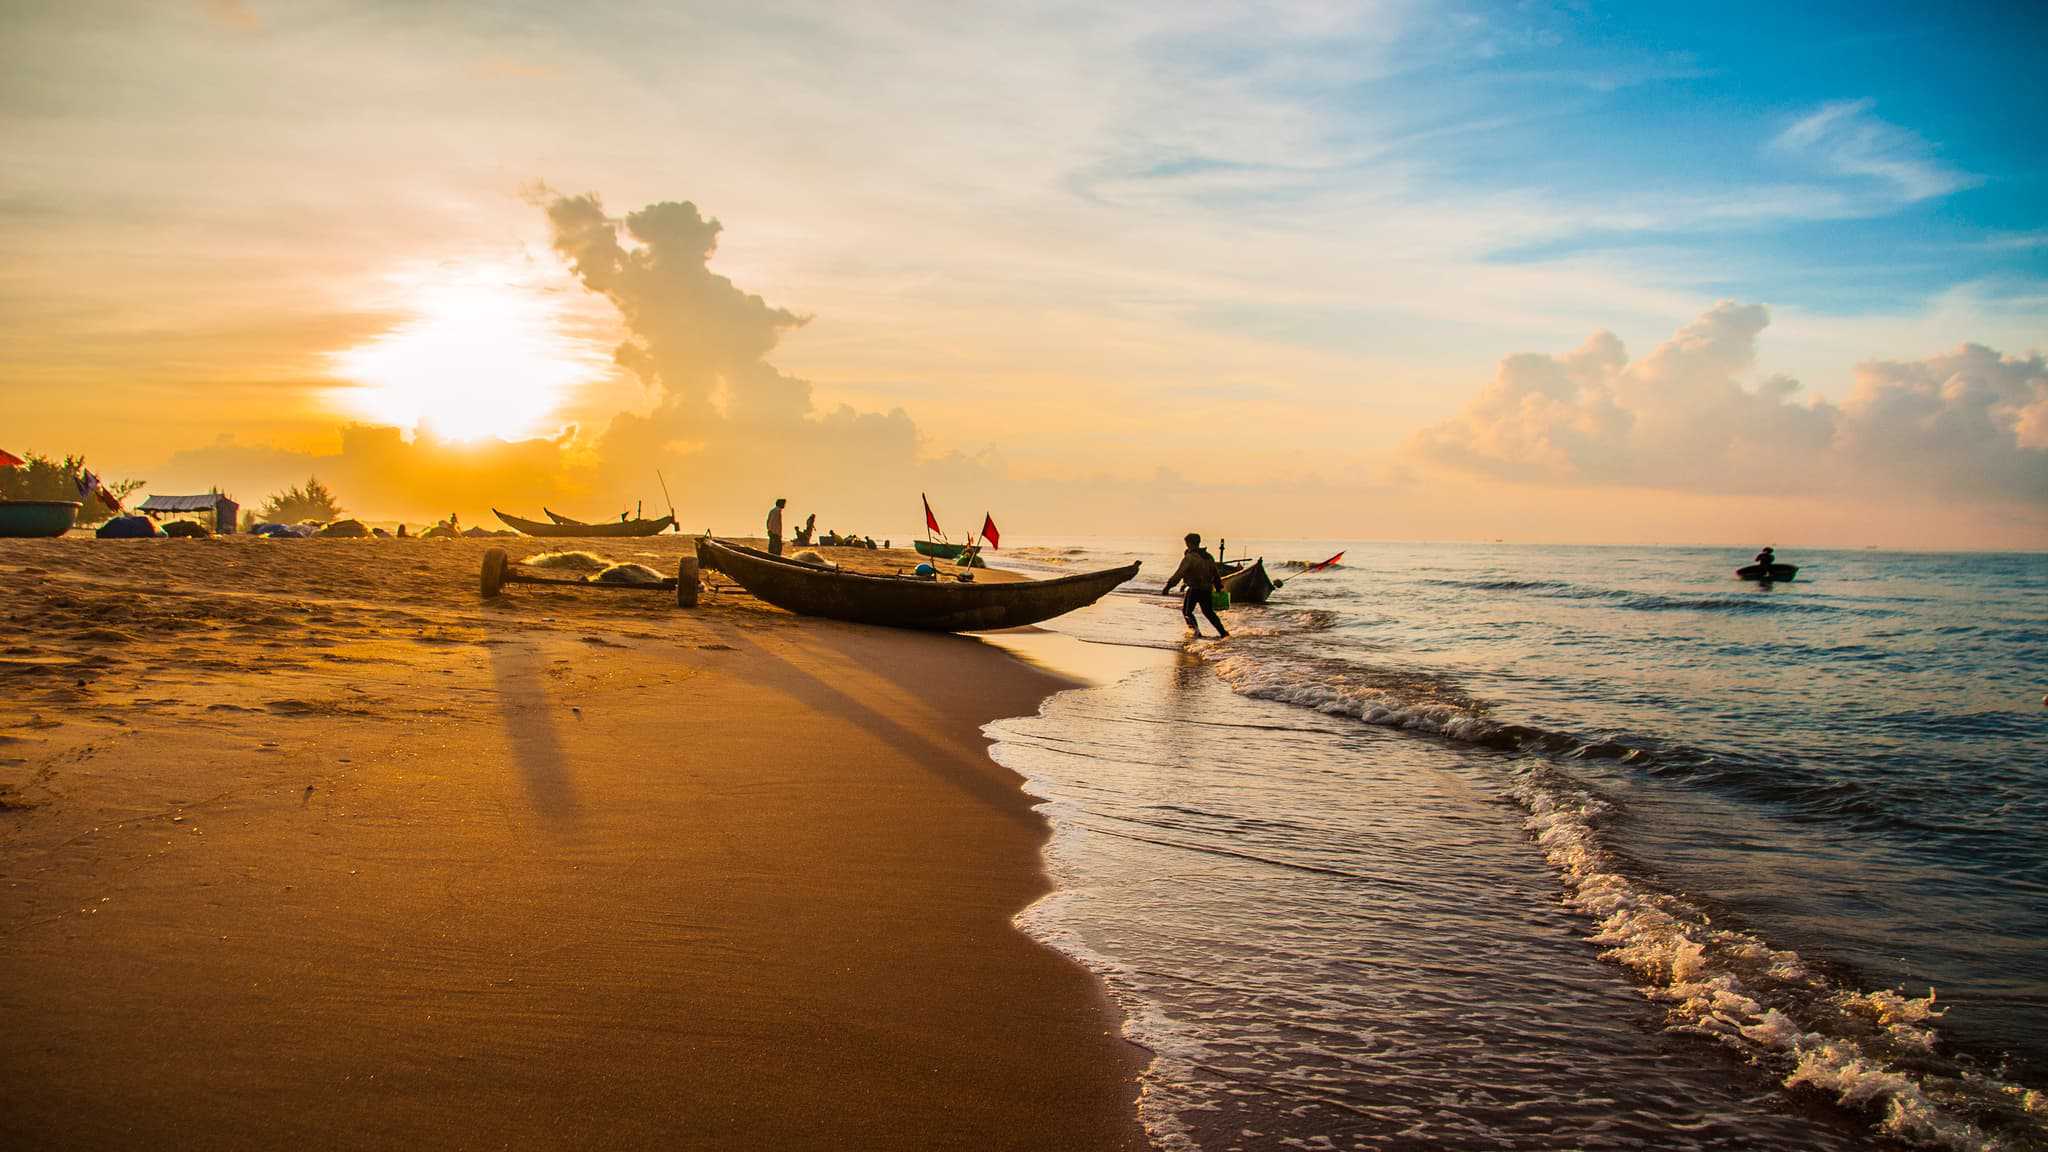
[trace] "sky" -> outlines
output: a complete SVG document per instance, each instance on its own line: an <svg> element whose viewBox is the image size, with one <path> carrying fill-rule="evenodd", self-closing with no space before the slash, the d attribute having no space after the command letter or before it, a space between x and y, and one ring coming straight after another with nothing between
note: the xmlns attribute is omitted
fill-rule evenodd
<svg viewBox="0 0 2048 1152"><path fill-rule="evenodd" d="M1452 4L807 5L287 4L216 1L146 5L9 3L0 19L0 449L85 454L98 471L172 493L222 485L247 503L316 472L365 517L421 519L675 507L687 527L749 531L777 495L828 527L902 537L920 526L920 490L960 529L990 510L1013 538L1091 534L1668 543L2048 549L2048 84L2037 65L2048 17L2039 6Z"/></svg>

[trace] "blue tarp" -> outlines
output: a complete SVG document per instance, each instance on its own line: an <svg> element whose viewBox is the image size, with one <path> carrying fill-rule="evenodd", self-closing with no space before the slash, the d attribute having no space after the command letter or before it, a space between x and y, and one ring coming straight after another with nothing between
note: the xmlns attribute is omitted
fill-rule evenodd
<svg viewBox="0 0 2048 1152"><path fill-rule="evenodd" d="M98 538L114 538L118 539L159 537L163 534L148 517L136 515L114 517L98 528L95 534Z"/></svg>

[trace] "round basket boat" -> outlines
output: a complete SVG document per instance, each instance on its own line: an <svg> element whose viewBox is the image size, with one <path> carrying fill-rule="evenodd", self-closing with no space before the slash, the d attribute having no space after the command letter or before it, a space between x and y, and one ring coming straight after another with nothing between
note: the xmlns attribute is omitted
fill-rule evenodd
<svg viewBox="0 0 2048 1152"><path fill-rule="evenodd" d="M78 501L0 500L0 537L60 537L72 528L81 505Z"/></svg>

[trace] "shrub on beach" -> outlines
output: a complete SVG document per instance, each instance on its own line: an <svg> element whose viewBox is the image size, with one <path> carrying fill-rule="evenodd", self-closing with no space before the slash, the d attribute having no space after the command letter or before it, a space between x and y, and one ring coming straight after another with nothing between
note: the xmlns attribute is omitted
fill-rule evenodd
<svg viewBox="0 0 2048 1152"><path fill-rule="evenodd" d="M318 480L317 476L311 476L303 487L293 487L272 495L254 515L257 520L275 523L297 523L310 520L324 523L340 519L343 511L331 490Z"/></svg>
<svg viewBox="0 0 2048 1152"><path fill-rule="evenodd" d="M81 505L75 521L78 526L97 524L112 516L116 510L97 493L81 500L79 480L86 467L83 456L67 456L60 460L30 452L21 465L0 467L0 500L79 501ZM142 480L128 479L105 485L116 499L123 499L144 485Z"/></svg>

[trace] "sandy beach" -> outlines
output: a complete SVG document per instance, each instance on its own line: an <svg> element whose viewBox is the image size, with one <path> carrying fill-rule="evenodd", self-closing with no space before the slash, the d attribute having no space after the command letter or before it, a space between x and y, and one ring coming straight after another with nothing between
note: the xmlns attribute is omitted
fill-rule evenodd
<svg viewBox="0 0 2048 1152"><path fill-rule="evenodd" d="M0 547L0 686L0 1061L9 1089L0 1139L8 1147L353 1148L1140 1148L1134 1102L1141 1052L1119 1038L1116 1013L1087 972L1017 931L1010 918L1047 888L1038 853L1047 831L1013 774L988 759L981 724L1030 712L1064 681L979 641L800 620L716 583L693 612L661 592L584 593L517 586L493 603L478 598L476 574L486 546L534 555L545 541L110 541L70 538ZM672 573L685 539L575 544Z"/></svg>

